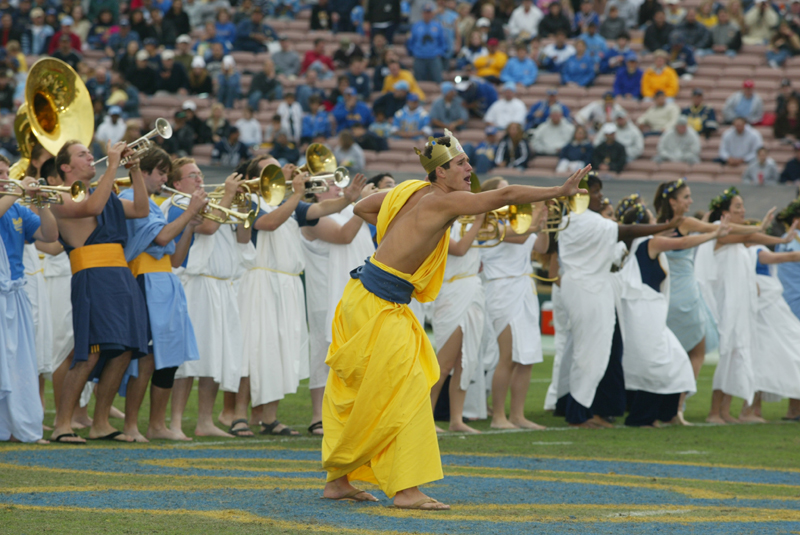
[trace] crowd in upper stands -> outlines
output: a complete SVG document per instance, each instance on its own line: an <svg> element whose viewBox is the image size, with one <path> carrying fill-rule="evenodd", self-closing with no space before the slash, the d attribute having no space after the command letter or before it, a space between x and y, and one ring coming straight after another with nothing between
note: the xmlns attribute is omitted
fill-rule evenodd
<svg viewBox="0 0 800 535"><path fill-rule="evenodd" d="M281 161L298 162L303 144L332 139L355 172L364 168L364 151L386 151L393 139L420 140L448 129L455 131L465 128L470 119L483 121L486 138L466 147L477 169L524 168L538 155L557 156L559 173L590 163L600 172L617 173L642 155L646 136L659 136L655 162L699 163L704 139L721 135L717 161L755 183L800 181L800 96L784 78L775 110L767 110L754 80L744 80L741 90L730 95L722 110L705 106L702 88L692 91L692 105L681 109L675 102L682 82L696 76L699 58L713 54L735 56L743 45L766 45L766 63L778 69L800 51L800 3L753 0L704 1L698 8L682 6L680 0L484 0L457 2L453 0L319 0L312 4L294 0L136 0L117 2L102 0L0 0L0 153L17 158L12 119L22 100L30 56L51 55L72 65L85 80L93 100L96 126L95 150L99 156L106 141L133 140L145 129L138 118L140 102L154 95L178 95L183 104L171 119L176 134L162 145L173 155L191 154L196 144L213 144L212 160L230 166L257 151L268 150ZM529 109L517 93L537 83L540 72L557 73L563 86L591 87L598 75L614 75L613 88L581 109L571 109L560 101L555 87ZM339 48L331 55L324 39L316 38L311 49L300 55L291 39L272 28L276 21L301 16L309 19L309 29L340 33ZM780 170L769 155L757 126L772 126L775 138L795 144L797 157ZM259 72L243 72L232 53L238 51L260 54L264 64ZM647 110L634 121L620 104L630 99L647 102ZM280 103L266 125L255 117L265 100ZM418 82L440 83L440 97L429 100ZM216 103L204 117L198 116L197 99L213 99ZM644 36L641 55L631 49L631 31ZM233 123L225 117L232 108L242 109ZM352 39L353 33L368 36L363 47ZM84 61L89 50L104 61ZM245 92L241 76L253 75Z"/></svg>

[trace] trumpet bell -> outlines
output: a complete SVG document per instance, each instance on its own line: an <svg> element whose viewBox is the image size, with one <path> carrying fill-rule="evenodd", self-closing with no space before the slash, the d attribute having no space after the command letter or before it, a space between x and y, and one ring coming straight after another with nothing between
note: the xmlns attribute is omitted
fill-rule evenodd
<svg viewBox="0 0 800 535"><path fill-rule="evenodd" d="M70 186L70 194L74 202L81 202L85 199L86 195L86 187L83 182L77 181Z"/></svg>
<svg viewBox="0 0 800 535"><path fill-rule="evenodd" d="M533 208L531 204L523 204L519 205L511 205L505 208L501 208L503 218L508 220L509 226L513 229L516 234L523 234L529 229L533 221Z"/></svg>
<svg viewBox="0 0 800 535"><path fill-rule="evenodd" d="M13 164L9 170L9 178L15 180L22 180L25 176L28 168L30 164L30 159L24 157L19 160Z"/></svg>
<svg viewBox="0 0 800 535"><path fill-rule="evenodd" d="M18 144L20 156L24 159L29 160L31 156L32 148L36 142L36 138L32 132L26 104L24 102L18 109L15 117L14 126L15 137Z"/></svg>
<svg viewBox="0 0 800 535"><path fill-rule="evenodd" d="M333 173L338 169L337 161L331 150L325 145L317 143L311 143L306 151L306 164L297 170L302 172L307 171L311 176L323 173Z"/></svg>
<svg viewBox="0 0 800 535"><path fill-rule="evenodd" d="M169 122L164 118L158 118L155 122L155 129L159 136L165 139L170 139L173 134L173 130Z"/></svg>
<svg viewBox="0 0 800 535"><path fill-rule="evenodd" d="M26 107L31 130L41 145L51 154L56 155L67 140L75 139L88 146L91 142L94 132L94 115L90 95L85 85L78 75L66 62L53 58L44 58L37 61L29 71L25 88Z"/></svg>
<svg viewBox="0 0 800 535"><path fill-rule="evenodd" d="M258 180L257 178L260 195L269 206L279 206L285 197L287 187L285 178L282 171L281 167L277 165L271 164L264 167Z"/></svg>

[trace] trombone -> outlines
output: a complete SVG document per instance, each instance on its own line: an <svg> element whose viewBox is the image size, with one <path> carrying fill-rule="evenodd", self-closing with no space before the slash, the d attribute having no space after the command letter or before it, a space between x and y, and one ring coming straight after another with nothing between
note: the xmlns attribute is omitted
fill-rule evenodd
<svg viewBox="0 0 800 535"><path fill-rule="evenodd" d="M0 180L0 183L5 183L12 184L19 188L21 192L6 190L0 190L0 195L7 195L19 197L23 203L31 205L40 206L47 204L63 204L64 202L60 194L62 192L69 193L74 202L82 202L86 196L86 187L82 182L78 181L69 186L39 186L39 190L48 193L47 197L42 198L37 195L33 196L28 195L20 180L10 178L5 180Z"/></svg>
<svg viewBox="0 0 800 535"><path fill-rule="evenodd" d="M251 209L247 213L237 212L231 209L223 207L216 203L208 202L206 211L200 213L201 216L221 224L243 224L244 228L248 229L252 226L256 219L257 215L256 211ZM187 205L175 202L175 195L184 198L190 199L191 195L163 185L161 189L172 194L172 204L183 210L187 210ZM217 210L225 214L226 217L221 217L208 210Z"/></svg>
<svg viewBox="0 0 800 535"><path fill-rule="evenodd" d="M486 213L484 221L479 230L476 238L477 242L491 242L487 244L479 243L470 246L477 248L489 248L497 246L505 240L508 225L517 234L523 234L529 230L533 220L533 211L531 203L517 205L510 205ZM462 219L470 218L474 223L474 216L462 216L458 219L462 224L459 237L463 238L467 231L467 226Z"/></svg>
<svg viewBox="0 0 800 535"><path fill-rule="evenodd" d="M153 145L152 139L159 136L164 139L168 139L172 137L173 131L171 126L167 120L163 118L157 118L155 122L155 128L143 136L132 142L127 146L133 150L133 154L121 159L119 165L124 166L132 160L143 156ZM93 162L91 165L96 166L100 163L106 161L108 157L107 156Z"/></svg>

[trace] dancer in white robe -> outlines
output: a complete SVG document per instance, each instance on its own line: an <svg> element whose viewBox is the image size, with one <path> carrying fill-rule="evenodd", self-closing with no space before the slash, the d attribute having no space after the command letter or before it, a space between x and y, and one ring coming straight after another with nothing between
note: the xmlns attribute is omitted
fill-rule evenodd
<svg viewBox="0 0 800 535"><path fill-rule="evenodd" d="M184 286L190 319L194 328L200 360L185 362L178 368L173 389L170 430L180 437L186 437L181 428L182 417L195 378L199 378L197 426L195 436L232 436L213 425L213 408L218 389L235 392L239 389L242 355L242 328L234 282L242 273L242 258L251 253L250 230L241 225L223 225L206 218L202 223L192 229L188 228L176 238L176 249L172 257L173 267L184 266L181 278ZM174 189L190 195L204 186L202 173L192 158L182 158L174 161L168 182ZM224 196L219 205L230 208L235 193L241 184L241 175L233 174L226 179ZM169 200L160 205L170 224L185 212Z"/></svg>
<svg viewBox="0 0 800 535"><path fill-rule="evenodd" d="M437 346L437 357L440 368L440 378L431 390L431 401L434 409L447 377L452 373L449 389L450 413L449 431L478 433L462 421L466 392L474 378L484 374L480 353L485 323L485 296L479 274L481 263L481 256L478 248L471 247L484 220L482 215L476 217L474 223L468 225L462 238L462 223L457 221L451 227L448 255L443 284L434 303L432 327Z"/></svg>
<svg viewBox="0 0 800 535"><path fill-rule="evenodd" d="M753 372L753 357L756 346L755 329L758 304L758 288L752 256L742 242L766 245L774 245L794 240L795 233L793 229L785 238L777 238L758 233L750 235L727 236L699 246L695 263L695 275L714 319L719 333L720 357L714 375L711 407L707 422L720 424L751 420L749 411L743 411L740 421L730 415L732 396L743 398L747 407L752 405L756 391ZM710 202L710 221L715 222L728 215L731 224L745 224L745 212L744 201L735 188L731 187Z"/></svg>
<svg viewBox="0 0 800 535"><path fill-rule="evenodd" d="M23 259L26 281L25 290L30 300L35 332L37 366L40 377L40 384L43 388L44 379L49 378L52 373L52 359L53 335L51 311L43 271L42 260L34 243L25 244Z"/></svg>

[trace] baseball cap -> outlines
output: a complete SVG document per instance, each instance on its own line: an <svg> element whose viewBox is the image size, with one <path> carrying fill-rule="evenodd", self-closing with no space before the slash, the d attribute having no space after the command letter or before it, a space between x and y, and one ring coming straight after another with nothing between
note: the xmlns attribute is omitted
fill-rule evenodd
<svg viewBox="0 0 800 535"><path fill-rule="evenodd" d="M190 36L186 34L182 34L176 39L176 43L191 43L192 41L191 37Z"/></svg>
<svg viewBox="0 0 800 535"><path fill-rule="evenodd" d="M410 93L407 98L407 101L410 102L415 102L419 101L419 97L418 95L414 93Z"/></svg>
<svg viewBox="0 0 800 535"><path fill-rule="evenodd" d="M164 50L161 54L161 59L165 61L173 60L175 56L175 55L174 51L170 50Z"/></svg>
<svg viewBox="0 0 800 535"><path fill-rule="evenodd" d="M748 79L743 82L743 88L754 88L754 81Z"/></svg>
<svg viewBox="0 0 800 535"><path fill-rule="evenodd" d="M150 45L156 46L158 45L158 41L157 39L152 37L147 37L149 38L144 39L143 43L145 46Z"/></svg>
<svg viewBox="0 0 800 535"><path fill-rule="evenodd" d="M32 18L39 17L43 17L44 15L44 11L40 8L35 8L30 11L30 17Z"/></svg>
<svg viewBox="0 0 800 535"><path fill-rule="evenodd" d="M516 92L517 88L516 83L512 81L508 81L503 84L503 90L510 90Z"/></svg>
<svg viewBox="0 0 800 535"><path fill-rule="evenodd" d="M489 136L498 134L497 133L497 128L493 126L487 126L485 129L485 135Z"/></svg>
<svg viewBox="0 0 800 535"><path fill-rule="evenodd" d="M704 93L702 89L700 88L696 88L692 91L692 95L695 96L702 96Z"/></svg>
<svg viewBox="0 0 800 535"><path fill-rule="evenodd" d="M657 90L659 91L656 91L654 96L657 97L661 96L665 96L665 92L661 90Z"/></svg>
<svg viewBox="0 0 800 535"><path fill-rule="evenodd" d="M130 20L124 17L120 19L119 25L129 27L130 25Z"/></svg>
<svg viewBox="0 0 800 535"><path fill-rule="evenodd" d="M138 61L146 61L149 59L149 55L147 51L145 50L139 50L136 54L135 59Z"/></svg>
<svg viewBox="0 0 800 535"><path fill-rule="evenodd" d="M223 68L229 68L234 67L236 63L232 55L227 55L223 57L222 64Z"/></svg>
<svg viewBox="0 0 800 535"><path fill-rule="evenodd" d="M783 78L780 83L781 88L782 87L786 87L791 86L791 82L790 79L786 78Z"/></svg>
<svg viewBox="0 0 800 535"><path fill-rule="evenodd" d="M688 124L688 120L687 116L683 115L680 115L676 121L676 124L681 125L686 125Z"/></svg>
<svg viewBox="0 0 800 535"><path fill-rule="evenodd" d="M205 68L206 64L203 57L199 56L194 56L191 63L191 67L194 68Z"/></svg>
<svg viewBox="0 0 800 535"><path fill-rule="evenodd" d="M121 107L117 106L111 106L108 111L109 116L110 115L115 115L120 116L122 115L122 111Z"/></svg>
<svg viewBox="0 0 800 535"><path fill-rule="evenodd" d="M603 95L603 99L607 100L615 98L614 97L614 95L612 91L606 91Z"/></svg>
<svg viewBox="0 0 800 535"><path fill-rule="evenodd" d="M280 34L278 38L279 41L285 41L289 39L289 37L285 34Z"/></svg>
<svg viewBox="0 0 800 535"><path fill-rule="evenodd" d="M398 90L409 91L410 88L408 82L404 80L399 80L401 81L396 82L393 87L394 90Z"/></svg>
<svg viewBox="0 0 800 535"><path fill-rule="evenodd" d="M428 1L423 6L422 10L427 12L434 11L435 8L432 2Z"/></svg>
<svg viewBox="0 0 800 535"><path fill-rule="evenodd" d="M343 93L346 96L354 96L357 94L355 89L353 87L349 87L345 89Z"/></svg>
<svg viewBox="0 0 800 535"><path fill-rule="evenodd" d="M196 111L197 107L196 103L195 102L191 100L186 100L182 105L182 109L185 110L189 110Z"/></svg>
<svg viewBox="0 0 800 535"><path fill-rule="evenodd" d="M617 128L615 124L611 123L607 123L602 127L601 132L602 134L607 135L612 134L616 134L617 130Z"/></svg>
<svg viewBox="0 0 800 535"><path fill-rule="evenodd" d="M74 23L74 21L70 16L66 16L62 18L60 22L62 26L67 26L65 25L72 26Z"/></svg>
<svg viewBox="0 0 800 535"><path fill-rule="evenodd" d="M489 38L487 42L487 46L497 46L499 43L498 39L496 38Z"/></svg>
<svg viewBox="0 0 800 535"><path fill-rule="evenodd" d="M634 61L638 62L638 58L637 54L633 52L630 52L625 55L625 60L628 61Z"/></svg>
<svg viewBox="0 0 800 535"><path fill-rule="evenodd" d="M615 119L620 118L627 117L627 114L625 110L616 110L613 115Z"/></svg>
<svg viewBox="0 0 800 535"><path fill-rule="evenodd" d="M558 104L555 104L549 108L549 112L551 116L554 113L558 113L563 115L564 111L562 106Z"/></svg>
<svg viewBox="0 0 800 535"><path fill-rule="evenodd" d="M476 27L479 28L485 27L489 28L491 24L488 18L482 17L476 22Z"/></svg>
<svg viewBox="0 0 800 535"><path fill-rule="evenodd" d="M440 85L440 89L442 94L446 94L450 92L455 90L455 86L452 82L446 81Z"/></svg>
<svg viewBox="0 0 800 535"><path fill-rule="evenodd" d="M550 96L558 95L558 89L554 88L550 88L552 89L547 89L546 93L549 97Z"/></svg>

